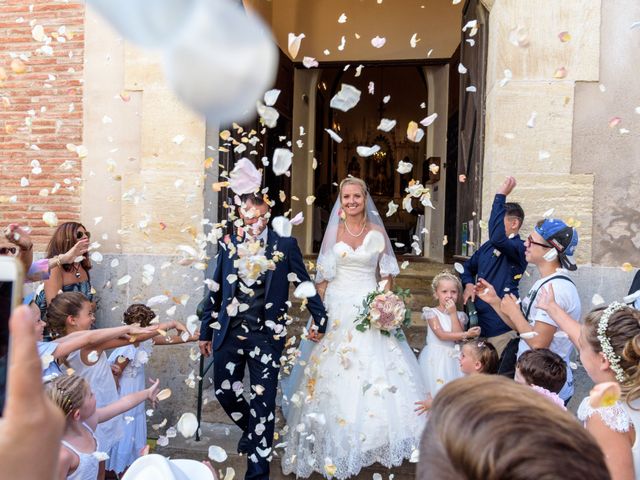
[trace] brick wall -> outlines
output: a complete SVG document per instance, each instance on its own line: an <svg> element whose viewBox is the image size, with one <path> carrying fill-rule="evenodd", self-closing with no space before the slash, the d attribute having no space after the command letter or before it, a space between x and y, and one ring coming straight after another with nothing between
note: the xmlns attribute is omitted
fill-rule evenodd
<svg viewBox="0 0 640 480"><path fill-rule="evenodd" d="M84 4L61 1L0 0L0 228L13 221L31 226L37 250L42 250L54 230L42 221L43 212L54 211L61 222L80 219L81 155L68 149L67 144L82 145L83 91L82 85L84 46ZM41 173L31 165L35 161L40 163Z"/></svg>

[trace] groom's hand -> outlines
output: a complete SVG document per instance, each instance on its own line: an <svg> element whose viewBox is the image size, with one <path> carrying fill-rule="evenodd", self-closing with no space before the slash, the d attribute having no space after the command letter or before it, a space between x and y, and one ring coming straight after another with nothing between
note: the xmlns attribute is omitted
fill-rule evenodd
<svg viewBox="0 0 640 480"><path fill-rule="evenodd" d="M323 333L319 333L317 329L311 329L307 336L307 339L311 341L316 343L320 341L322 339L324 335Z"/></svg>
<svg viewBox="0 0 640 480"><path fill-rule="evenodd" d="M206 357L210 356L212 352L212 342L210 341L199 341L199 348L202 355Z"/></svg>

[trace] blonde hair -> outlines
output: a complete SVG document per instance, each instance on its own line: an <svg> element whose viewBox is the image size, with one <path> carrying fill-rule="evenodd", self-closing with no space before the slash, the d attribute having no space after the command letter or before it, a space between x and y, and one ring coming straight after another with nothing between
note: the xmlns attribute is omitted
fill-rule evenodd
<svg viewBox="0 0 640 480"><path fill-rule="evenodd" d="M46 394L63 412L66 418L75 411L80 409L90 389L89 385L84 378L73 374L59 376L47 383Z"/></svg>
<svg viewBox="0 0 640 480"><path fill-rule="evenodd" d="M434 277L431 284L433 291L434 297L435 299L436 292L440 282L444 280L450 281L454 282L458 291L458 296L457 301L459 301L462 293L462 285L460 280L456 274L449 270L445 269Z"/></svg>
<svg viewBox="0 0 640 480"><path fill-rule="evenodd" d="M359 178L355 177L347 177L340 182L339 189L339 195L340 205L342 208L342 193L344 186L349 185L355 185L360 187L362 191L363 197L365 201L364 210L364 218L365 224L368 220L368 216L366 204L367 199L369 195L368 187L365 181Z"/></svg>
<svg viewBox="0 0 640 480"><path fill-rule="evenodd" d="M631 307L625 307L611 314L608 321L605 334L611 345L614 353L620 358L620 366L624 372L625 378L621 385L623 395L628 403L640 398L640 311ZM593 310L586 316L583 329L585 338L595 353L599 353L603 350L598 337L598 325L606 307L600 307Z"/></svg>
<svg viewBox="0 0 640 480"><path fill-rule="evenodd" d="M504 377L493 375L473 375L447 383L434 399L430 416L421 440L416 479L467 480L532 480L558 478L569 480L605 480L610 478L602 451L587 431L569 414L550 402L541 401L527 386L520 385ZM562 452L562 466L558 465L558 452Z"/></svg>

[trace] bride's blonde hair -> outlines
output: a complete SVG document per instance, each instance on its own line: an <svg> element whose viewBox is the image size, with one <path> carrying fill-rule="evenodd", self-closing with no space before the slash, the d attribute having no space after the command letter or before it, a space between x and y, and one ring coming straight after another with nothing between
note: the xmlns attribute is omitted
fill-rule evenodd
<svg viewBox="0 0 640 480"><path fill-rule="evenodd" d="M355 185L360 187L362 191L363 197L365 202L364 205L364 218L365 224L368 220L367 207L367 200L369 196L368 186L365 181L359 178L355 177L347 177L340 182L339 189L339 197L341 207L342 205L342 193L344 186L349 185Z"/></svg>

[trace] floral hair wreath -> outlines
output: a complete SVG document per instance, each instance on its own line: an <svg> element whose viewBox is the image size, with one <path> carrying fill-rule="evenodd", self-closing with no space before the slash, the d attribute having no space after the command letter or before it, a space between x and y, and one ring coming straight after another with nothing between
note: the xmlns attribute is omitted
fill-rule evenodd
<svg viewBox="0 0 640 480"><path fill-rule="evenodd" d="M610 317L615 313L627 307L627 305L619 302L612 302L604 311L599 321L597 331L598 335L597 335L601 348L602 352L607 360L609 361L611 370L615 373L616 380L621 383L625 381L626 376L620 364L621 360L620 356L615 353L609 339L606 334Z"/></svg>

